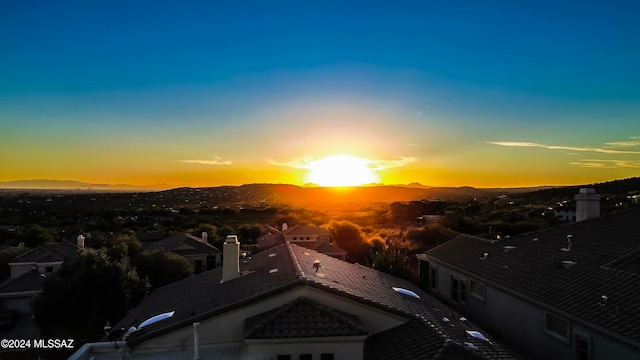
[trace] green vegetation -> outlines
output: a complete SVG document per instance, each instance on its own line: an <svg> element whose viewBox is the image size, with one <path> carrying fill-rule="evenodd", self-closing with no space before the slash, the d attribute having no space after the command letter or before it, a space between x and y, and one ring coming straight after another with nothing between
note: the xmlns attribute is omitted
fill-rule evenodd
<svg viewBox="0 0 640 360"><path fill-rule="evenodd" d="M41 329L43 336L51 336L77 339L81 341L98 339L103 333L103 328L107 322L114 324L119 320L134 306L142 300L149 290L149 283L141 278L125 261L112 261L105 250L83 249L75 259L65 262L59 271L46 278L43 293L36 297L33 302L34 321Z"/></svg>

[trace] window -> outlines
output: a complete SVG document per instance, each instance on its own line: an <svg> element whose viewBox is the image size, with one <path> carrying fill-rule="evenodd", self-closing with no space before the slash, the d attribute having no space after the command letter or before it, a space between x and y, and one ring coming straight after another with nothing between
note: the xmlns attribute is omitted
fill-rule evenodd
<svg viewBox="0 0 640 360"><path fill-rule="evenodd" d="M459 279L451 275L451 300L455 302L466 303L466 281L463 279Z"/></svg>
<svg viewBox="0 0 640 360"><path fill-rule="evenodd" d="M299 356L299 360L312 360L312 354L302 354L300 355Z"/></svg>
<svg viewBox="0 0 640 360"><path fill-rule="evenodd" d="M546 329L548 333L561 340L568 341L569 329L569 323L565 320L555 316L551 314L546 314Z"/></svg>
<svg viewBox="0 0 640 360"><path fill-rule="evenodd" d="M320 355L320 360L334 360L334 354L332 353L324 353Z"/></svg>
<svg viewBox="0 0 640 360"><path fill-rule="evenodd" d="M296 239L297 241L297 237L293 237L294 242Z"/></svg>
<svg viewBox="0 0 640 360"><path fill-rule="evenodd" d="M45 272L46 274L50 274L52 273L54 269L53 266L49 266L45 267Z"/></svg>
<svg viewBox="0 0 640 360"><path fill-rule="evenodd" d="M483 301L485 300L485 288L483 284L473 280L470 280L470 294L475 297Z"/></svg>
<svg viewBox="0 0 640 360"><path fill-rule="evenodd" d="M433 266L430 266L430 288L435 289L437 289L437 282L438 276L437 271L437 267Z"/></svg>
<svg viewBox="0 0 640 360"><path fill-rule="evenodd" d="M576 354L575 359L578 360L589 360L591 359L590 354L590 340L581 336L576 336Z"/></svg>
<svg viewBox="0 0 640 360"><path fill-rule="evenodd" d="M291 355L277 355L277 360L291 360Z"/></svg>
<svg viewBox="0 0 640 360"><path fill-rule="evenodd" d="M451 300L455 302L459 301L458 300L458 296L459 292L458 287L458 281L452 275L451 280Z"/></svg>

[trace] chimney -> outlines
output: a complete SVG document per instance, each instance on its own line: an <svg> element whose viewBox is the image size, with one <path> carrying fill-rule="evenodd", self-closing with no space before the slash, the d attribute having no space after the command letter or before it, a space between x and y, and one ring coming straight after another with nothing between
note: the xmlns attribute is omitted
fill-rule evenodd
<svg viewBox="0 0 640 360"><path fill-rule="evenodd" d="M581 188L578 194L575 195L576 209L576 222L578 222L594 218L600 217L600 195L595 193L595 188Z"/></svg>
<svg viewBox="0 0 640 360"><path fill-rule="evenodd" d="M208 233L206 232L202 232L201 242L202 241L204 243L208 243Z"/></svg>
<svg viewBox="0 0 640 360"><path fill-rule="evenodd" d="M283 232L287 230L288 229L288 225L287 223L283 223L282 226L282 230Z"/></svg>
<svg viewBox="0 0 640 360"><path fill-rule="evenodd" d="M85 237L81 234L77 236L77 247L79 248L83 248L84 246Z"/></svg>
<svg viewBox="0 0 640 360"><path fill-rule="evenodd" d="M239 265L239 258L240 254L239 243L236 235L228 235L223 246L223 273L221 283L232 280L240 276Z"/></svg>

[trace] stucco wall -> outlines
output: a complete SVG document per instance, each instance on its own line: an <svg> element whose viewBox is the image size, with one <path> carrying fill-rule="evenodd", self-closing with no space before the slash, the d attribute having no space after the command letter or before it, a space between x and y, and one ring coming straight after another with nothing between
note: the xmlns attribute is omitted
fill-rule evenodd
<svg viewBox="0 0 640 360"><path fill-rule="evenodd" d="M304 297L323 305L328 306L358 316L370 335L399 325L409 320L403 317L335 295L307 286L300 286L291 290L253 303L249 306L243 307L212 318L200 321L199 332L200 346L204 349L214 349L218 346L233 350L234 356L230 357L219 355L215 359L238 359L237 353L248 354L248 347L244 339L245 319L279 307L289 303L300 297ZM186 326L181 329L155 338L140 344L136 345L132 353L137 354L152 352L165 352L174 350L185 351L193 351L193 326ZM337 359L341 358L350 359L354 357L337 357L337 354L345 354L356 355L354 345L342 342L335 342L323 345L324 352L333 352ZM318 339L312 341L299 343L292 341L299 348L316 347ZM363 351L364 337L359 352ZM273 346L267 344L268 349Z"/></svg>
<svg viewBox="0 0 640 360"><path fill-rule="evenodd" d="M430 259L432 265L438 266L438 276L439 296L449 302L450 306L466 316L489 333L513 348L528 359L552 360L574 359L576 354L576 335L589 339L592 359L640 359L640 353L590 328L574 323L558 314L519 298L489 284L485 283L485 297L483 302L469 294L470 286L467 285L467 304L451 303L451 276L466 279L468 284L470 279L478 280L472 276L459 272ZM546 330L546 317L547 313L569 321L569 334L567 339L563 340L553 335Z"/></svg>

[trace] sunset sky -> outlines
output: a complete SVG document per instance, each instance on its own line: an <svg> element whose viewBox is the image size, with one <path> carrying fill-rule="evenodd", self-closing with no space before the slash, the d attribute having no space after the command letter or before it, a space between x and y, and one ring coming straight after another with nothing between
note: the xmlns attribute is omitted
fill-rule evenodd
<svg viewBox="0 0 640 360"><path fill-rule="evenodd" d="M640 175L640 1L448 1L387 2L250 1L25 1L0 1L0 181L31 179L75 180L92 183L124 183L136 185L211 186L251 183L291 183L300 185L318 178L311 173L345 173L364 166L370 172L361 180L389 184L418 182L426 185L496 187L592 183ZM355 160L340 163L323 161L325 157Z"/></svg>

